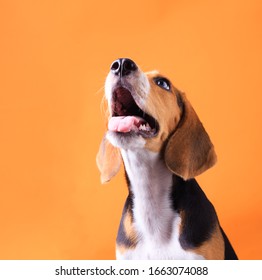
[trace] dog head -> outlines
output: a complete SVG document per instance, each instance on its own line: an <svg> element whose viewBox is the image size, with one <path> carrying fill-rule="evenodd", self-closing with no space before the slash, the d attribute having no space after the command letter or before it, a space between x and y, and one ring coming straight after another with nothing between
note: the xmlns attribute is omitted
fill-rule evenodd
<svg viewBox="0 0 262 280"><path fill-rule="evenodd" d="M106 80L105 87L105 96L108 103L109 114L108 125L108 130L101 144L97 157L97 163L101 173L101 178L102 182L108 181L118 172L121 162L121 157L119 149L146 149L158 153L162 153L167 167L174 173L186 180L194 177L200 174L215 164L216 160L216 155L212 144L208 135L194 110L184 94L177 90L168 79L156 71L144 73L139 68L132 60L124 58L114 61Z"/></svg>

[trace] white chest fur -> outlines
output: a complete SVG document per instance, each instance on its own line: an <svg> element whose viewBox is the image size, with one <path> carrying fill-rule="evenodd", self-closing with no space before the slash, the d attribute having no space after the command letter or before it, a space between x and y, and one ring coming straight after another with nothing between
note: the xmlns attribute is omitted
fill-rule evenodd
<svg viewBox="0 0 262 280"><path fill-rule="evenodd" d="M134 227L139 236L139 241L136 247L123 254L117 253L117 259L203 259L202 256L184 250L179 243L179 227L181 220L179 214L174 211L171 206L170 193L170 189L172 185L172 173L166 167L164 163L160 158L159 154L141 149L135 150L123 150L121 151L125 166L130 182L130 187L134 196L134 205L133 209L134 219Z"/></svg>

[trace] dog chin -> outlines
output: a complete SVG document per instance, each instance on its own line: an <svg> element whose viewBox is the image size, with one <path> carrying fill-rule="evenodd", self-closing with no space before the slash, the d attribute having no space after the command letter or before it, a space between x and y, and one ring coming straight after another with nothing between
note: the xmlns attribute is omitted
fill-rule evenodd
<svg viewBox="0 0 262 280"><path fill-rule="evenodd" d="M134 132L124 133L118 132L108 131L106 135L107 140L114 146L121 149L131 149L144 148L146 142L144 138L140 135L139 135Z"/></svg>

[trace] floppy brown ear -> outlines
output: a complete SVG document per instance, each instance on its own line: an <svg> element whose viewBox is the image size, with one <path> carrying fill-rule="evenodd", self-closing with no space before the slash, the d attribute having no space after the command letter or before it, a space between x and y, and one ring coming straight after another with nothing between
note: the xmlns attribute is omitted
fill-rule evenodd
<svg viewBox="0 0 262 280"><path fill-rule="evenodd" d="M188 100L183 95L183 105L184 105L182 118L177 128L168 141L165 151L165 161L167 166L172 172L186 180L194 177L202 173L214 165L217 159L213 145L208 135L194 110Z"/></svg>
<svg viewBox="0 0 262 280"><path fill-rule="evenodd" d="M96 158L96 162L101 174L101 175L100 179L102 184L103 184L111 180L111 178L115 176L118 172L120 170L121 164L121 155L119 149L113 146L106 138L106 136L104 136L99 148L99 150Z"/></svg>

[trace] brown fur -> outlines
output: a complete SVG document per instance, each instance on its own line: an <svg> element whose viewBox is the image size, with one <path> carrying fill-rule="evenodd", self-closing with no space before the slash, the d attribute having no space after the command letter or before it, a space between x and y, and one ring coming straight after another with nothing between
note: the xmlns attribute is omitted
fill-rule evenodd
<svg viewBox="0 0 262 280"><path fill-rule="evenodd" d="M125 213L123 224L126 237L129 241L130 243L129 245L121 244L116 244L116 249L120 252L118 253L123 254L129 250L135 249L137 242L137 235L133 225L132 216L129 209L128 211L127 209L126 215Z"/></svg>
<svg viewBox="0 0 262 280"><path fill-rule="evenodd" d="M205 259L210 260L223 260L225 257L225 251L224 240L220 229L218 224L212 234L211 238L209 239L196 249L190 250L191 251L197 254L202 255Z"/></svg>
<svg viewBox="0 0 262 280"><path fill-rule="evenodd" d="M111 180L111 178L115 176L118 172L121 166L121 155L119 149L115 147L104 137L101 143L98 154L97 153L96 162L98 167L101 175L100 180L101 178L101 183L105 183Z"/></svg>
<svg viewBox="0 0 262 280"><path fill-rule="evenodd" d="M224 259L225 255L224 248L225 248L224 244L224 240L219 226L217 223L216 226L213 232L212 233L211 237L198 247L191 249L187 250L200 255L202 255L205 259L216 260L220 260ZM183 223L186 214L185 211L181 211L180 214L181 219L181 223L179 227L179 235L181 235L183 230Z"/></svg>
<svg viewBox="0 0 262 280"><path fill-rule="evenodd" d="M198 117L191 105L183 94L183 116L177 128L171 136L167 144L165 152L165 160L168 168L177 175L186 180L195 177L214 165L217 160L213 145L208 135Z"/></svg>
<svg viewBox="0 0 262 280"><path fill-rule="evenodd" d="M129 213L131 212L127 212L124 219L124 227L126 235L126 237L130 240L133 245L130 247L134 248L137 243L137 237L136 232L135 232L133 223L131 214Z"/></svg>
<svg viewBox="0 0 262 280"><path fill-rule="evenodd" d="M147 139L146 148L150 150L155 152L159 152L162 148L163 144L167 139L172 132L176 127L179 122L181 115L181 111L178 105L177 96L176 92L178 92L177 89L172 86L172 91L168 92L161 88L155 85L153 78L158 75L160 75L155 72L146 73L149 80L151 89L147 102L146 106L148 114L154 117L157 121L159 125L160 129L156 137Z"/></svg>
<svg viewBox="0 0 262 280"><path fill-rule="evenodd" d="M121 245L117 244L116 245L116 250L121 254L123 254L126 253L129 249L130 251L130 247L126 246L122 244Z"/></svg>

